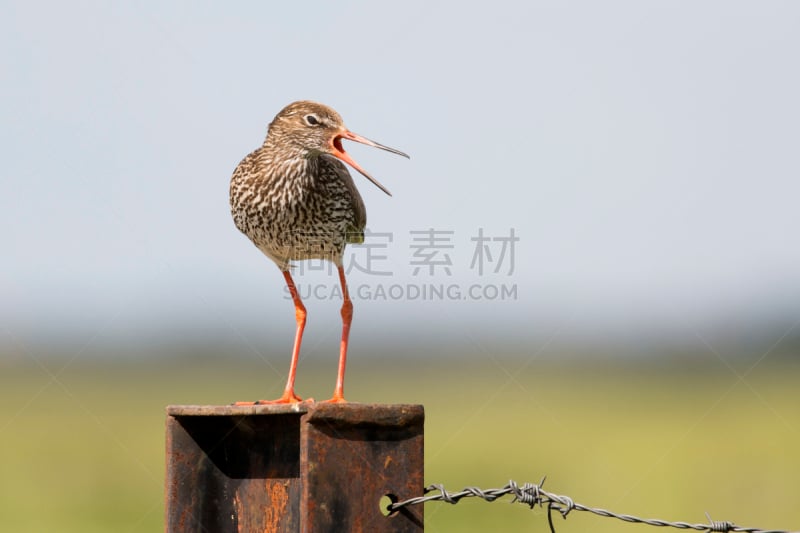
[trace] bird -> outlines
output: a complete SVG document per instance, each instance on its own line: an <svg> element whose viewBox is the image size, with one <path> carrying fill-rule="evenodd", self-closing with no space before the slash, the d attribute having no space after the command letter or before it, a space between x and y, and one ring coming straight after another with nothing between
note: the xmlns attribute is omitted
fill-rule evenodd
<svg viewBox="0 0 800 533"><path fill-rule="evenodd" d="M237 166L231 177L229 195L231 214L236 226L265 255L275 263L283 275L295 308L296 329L287 382L283 393L278 399L236 403L241 405L294 403L304 401L293 390L307 313L291 274L293 262L312 259L329 260L336 266L343 297L341 310L342 328L336 384L329 403L344 403L344 378L353 308L348 291L342 259L346 244L364 243L364 232L367 222L365 205L345 164L356 170L390 197L390 191L358 165L345 150L342 141L349 140L390 152L411 159L405 153L355 134L345 127L342 117L331 107L312 101L304 100L291 103L282 109L271 122L263 144L244 158Z"/></svg>

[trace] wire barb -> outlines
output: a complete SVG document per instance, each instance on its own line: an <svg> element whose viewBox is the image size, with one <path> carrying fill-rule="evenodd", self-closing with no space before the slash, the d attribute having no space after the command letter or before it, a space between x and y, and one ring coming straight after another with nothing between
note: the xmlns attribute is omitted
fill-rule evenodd
<svg viewBox="0 0 800 533"><path fill-rule="evenodd" d="M705 512L706 516L709 521L709 532L720 532L727 533L733 531L735 531L734 528L735 527L733 523L724 521L723 522L717 521L712 520L709 513Z"/></svg>
<svg viewBox="0 0 800 533"><path fill-rule="evenodd" d="M685 522L672 522L656 519L647 519L625 514L619 514L600 508L592 508L576 502L570 497L551 493L542 489L546 476L538 484L524 483L521 487L513 480L500 489L481 489L477 487L467 487L457 492L448 492L442 484L432 484L424 489L425 495L390 504L387 509L393 512L408 506L422 504L429 501L443 501L455 505L462 499L468 497L477 497L490 503L505 495L513 495L512 503L517 502L527 505L532 509L536 506L547 508L547 518L551 533L556 533L552 517L552 511L558 511L565 520L572 510L588 512L603 517L613 518L623 521L661 527L671 527L679 529L689 529L711 533L717 532L728 533L734 532L751 533L800 533L800 531L770 530L739 526L727 521L714 521L707 512L708 524L693 524Z"/></svg>
<svg viewBox="0 0 800 533"><path fill-rule="evenodd" d="M531 509L537 505L542 506L542 500L540 491L545 479L543 477L539 484L535 485L530 483L525 483L520 489L515 481L510 480L508 485L511 489L514 496L512 503L517 502L527 504Z"/></svg>

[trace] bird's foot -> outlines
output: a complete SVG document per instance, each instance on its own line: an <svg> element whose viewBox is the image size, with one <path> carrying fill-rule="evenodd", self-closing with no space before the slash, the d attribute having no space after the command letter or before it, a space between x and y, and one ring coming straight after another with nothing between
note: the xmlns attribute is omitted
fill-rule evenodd
<svg viewBox="0 0 800 533"><path fill-rule="evenodd" d="M331 399L321 402L322 403L330 403L337 404L350 403L345 400L343 396L335 394L334 395Z"/></svg>
<svg viewBox="0 0 800 533"><path fill-rule="evenodd" d="M254 401L234 402L233 405L238 406L264 405L281 404L289 404L305 402L314 402L313 398L311 398L304 400L292 391L286 391L280 398L273 400L260 400Z"/></svg>

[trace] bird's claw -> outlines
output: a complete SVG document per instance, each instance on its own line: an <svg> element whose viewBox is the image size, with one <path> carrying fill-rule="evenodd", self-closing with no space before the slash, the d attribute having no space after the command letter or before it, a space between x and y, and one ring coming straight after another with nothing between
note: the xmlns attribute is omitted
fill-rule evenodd
<svg viewBox="0 0 800 533"><path fill-rule="evenodd" d="M263 400L235 402L232 404L236 406L272 405L281 404L290 404L308 402L314 402L314 398L303 399L292 392L290 393L286 393L278 399L272 400Z"/></svg>
<svg viewBox="0 0 800 533"><path fill-rule="evenodd" d="M340 396L335 396L330 399L319 403L332 404L339 404L350 403L342 397Z"/></svg>

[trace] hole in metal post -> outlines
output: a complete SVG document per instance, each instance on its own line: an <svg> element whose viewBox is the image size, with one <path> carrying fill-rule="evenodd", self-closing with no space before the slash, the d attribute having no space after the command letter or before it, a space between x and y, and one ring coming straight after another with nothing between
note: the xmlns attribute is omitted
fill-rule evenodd
<svg viewBox="0 0 800 533"><path fill-rule="evenodd" d="M391 516L397 513L388 509L390 505L397 502L398 500L397 496L393 494L386 494L380 498L379 503L379 508L383 516Z"/></svg>

